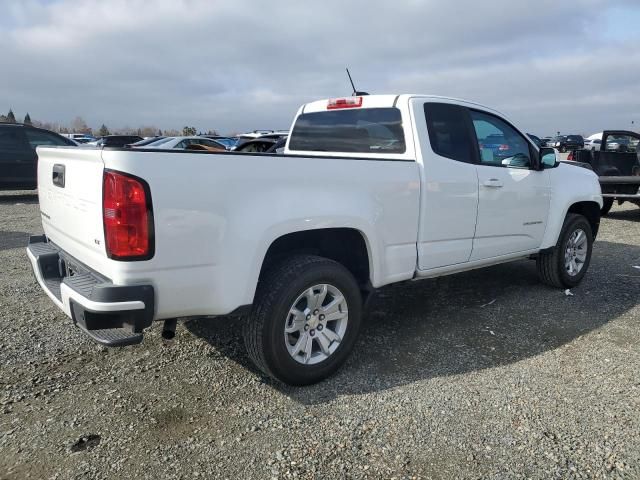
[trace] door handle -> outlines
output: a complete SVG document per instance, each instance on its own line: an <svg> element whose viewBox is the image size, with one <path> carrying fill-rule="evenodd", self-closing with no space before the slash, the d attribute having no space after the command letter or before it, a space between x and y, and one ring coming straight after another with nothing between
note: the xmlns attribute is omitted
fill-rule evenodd
<svg viewBox="0 0 640 480"><path fill-rule="evenodd" d="M53 184L64 189L65 185L65 166L61 164L54 164L52 171L52 180Z"/></svg>
<svg viewBox="0 0 640 480"><path fill-rule="evenodd" d="M499 188L503 187L503 184L501 180L495 178L491 178L483 182L483 186L493 188Z"/></svg>

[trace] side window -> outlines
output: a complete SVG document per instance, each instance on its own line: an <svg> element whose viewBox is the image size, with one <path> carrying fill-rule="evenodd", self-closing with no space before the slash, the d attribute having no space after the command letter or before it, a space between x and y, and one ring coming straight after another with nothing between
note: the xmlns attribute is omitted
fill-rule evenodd
<svg viewBox="0 0 640 480"><path fill-rule="evenodd" d="M65 146L70 145L65 140L53 134L36 130L25 129L25 133L28 141L32 148L36 148L38 146Z"/></svg>
<svg viewBox="0 0 640 480"><path fill-rule="evenodd" d="M623 153L636 153L638 146L638 139L633 136L629 135L609 135L606 140L605 149L606 152Z"/></svg>
<svg viewBox="0 0 640 480"><path fill-rule="evenodd" d="M478 143L478 147L480 154L480 164L484 165L504 167L531 168L531 161L529 144L522 135L502 119L487 113L471 110L470 112Z"/></svg>
<svg viewBox="0 0 640 480"><path fill-rule="evenodd" d="M18 128L11 127L7 128L0 128L0 149L14 152L17 151L29 151L27 146L23 139L22 135L18 130Z"/></svg>
<svg viewBox="0 0 640 480"><path fill-rule="evenodd" d="M469 163L473 163L474 159L474 154L472 148L472 144L467 123L465 110L461 107L456 105L440 103L424 103L424 109L431 147L434 152L439 155L454 160Z"/></svg>
<svg viewBox="0 0 640 480"><path fill-rule="evenodd" d="M173 148L177 149L181 149L186 148L186 146L189 144L185 139L174 146Z"/></svg>

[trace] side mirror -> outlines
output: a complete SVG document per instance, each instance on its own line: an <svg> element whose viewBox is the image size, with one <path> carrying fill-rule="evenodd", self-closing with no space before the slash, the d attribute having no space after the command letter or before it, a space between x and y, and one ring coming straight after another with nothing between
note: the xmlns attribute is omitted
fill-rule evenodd
<svg viewBox="0 0 640 480"><path fill-rule="evenodd" d="M539 161L538 163L541 169L555 168L559 164L558 162L557 155L555 149L551 148L541 148L539 151Z"/></svg>

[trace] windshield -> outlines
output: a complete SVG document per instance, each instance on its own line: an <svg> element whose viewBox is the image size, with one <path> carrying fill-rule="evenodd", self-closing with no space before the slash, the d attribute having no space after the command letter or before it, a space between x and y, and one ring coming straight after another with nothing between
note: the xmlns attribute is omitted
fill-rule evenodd
<svg viewBox="0 0 640 480"><path fill-rule="evenodd" d="M369 108L365 109L350 109L309 113L300 115L297 119L292 132L289 146L289 150L339 152L374 153L404 153L406 149L400 110L396 108Z"/></svg>

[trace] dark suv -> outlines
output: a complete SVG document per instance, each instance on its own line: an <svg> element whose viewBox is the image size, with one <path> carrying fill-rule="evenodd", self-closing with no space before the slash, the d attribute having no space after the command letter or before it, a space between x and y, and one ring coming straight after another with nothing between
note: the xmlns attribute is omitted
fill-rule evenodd
<svg viewBox="0 0 640 480"><path fill-rule="evenodd" d="M40 146L76 146L77 144L70 139L53 132L27 125L0 123L0 189L7 190L33 189L37 188L37 157L35 147Z"/></svg>
<svg viewBox="0 0 640 480"><path fill-rule="evenodd" d="M567 151L580 149L584 148L584 140L582 136L578 135L561 135L563 136L558 136L553 139L550 146L556 148L563 153Z"/></svg>

